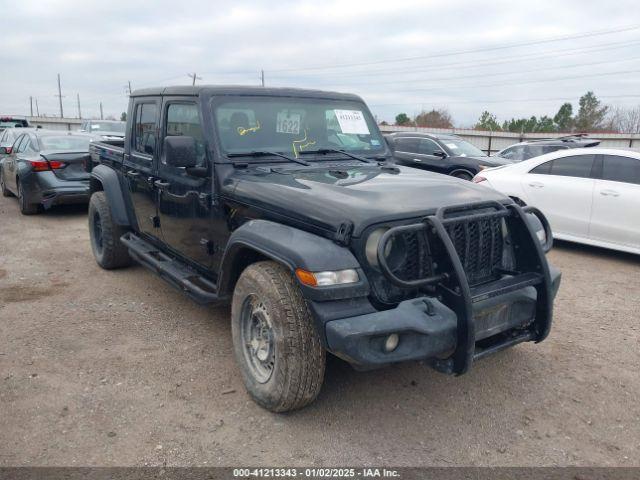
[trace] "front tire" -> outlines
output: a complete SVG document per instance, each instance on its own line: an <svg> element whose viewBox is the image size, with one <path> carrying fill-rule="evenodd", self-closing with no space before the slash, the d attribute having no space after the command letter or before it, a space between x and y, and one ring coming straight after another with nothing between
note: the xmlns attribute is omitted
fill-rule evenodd
<svg viewBox="0 0 640 480"><path fill-rule="evenodd" d="M112 218L110 208L103 190L95 193L91 197L89 205L88 217L89 221L89 228L92 250L97 263L104 269L112 269L124 267L131 264L131 259L127 249L120 241L120 237L126 233L127 229L114 223Z"/></svg>
<svg viewBox="0 0 640 480"><path fill-rule="evenodd" d="M23 215L33 215L38 213L38 204L29 203L25 196L24 187L21 181L19 179L17 182L18 199L20 211Z"/></svg>
<svg viewBox="0 0 640 480"><path fill-rule="evenodd" d="M473 175L469 172L465 171L458 171L451 174L453 177L468 181L470 181L473 179Z"/></svg>
<svg viewBox="0 0 640 480"><path fill-rule="evenodd" d="M322 385L325 367L325 351L314 325L311 313L291 272L279 264L271 261L254 263L243 271L235 287L232 304L232 332L235 356L240 368L244 383L249 393L258 404L273 412L284 412L302 408L310 403L317 397Z"/></svg>

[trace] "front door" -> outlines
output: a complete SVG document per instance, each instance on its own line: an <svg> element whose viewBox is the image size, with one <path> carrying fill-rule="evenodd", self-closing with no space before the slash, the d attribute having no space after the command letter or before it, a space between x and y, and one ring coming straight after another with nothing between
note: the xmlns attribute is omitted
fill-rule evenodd
<svg viewBox="0 0 640 480"><path fill-rule="evenodd" d="M595 181L591 176L594 163L595 155L574 155L560 158L541 164L522 177L522 187L526 194L527 203L540 209L549 220L553 232L580 237L588 237Z"/></svg>
<svg viewBox="0 0 640 480"><path fill-rule="evenodd" d="M130 142L127 146L124 161L124 174L131 197L140 233L159 238L159 226L156 208L156 199L157 191L154 184L157 165L159 113L159 101L155 99L146 99L142 97L133 104L132 115L133 115L129 135Z"/></svg>
<svg viewBox="0 0 640 480"><path fill-rule="evenodd" d="M212 168L208 161L199 108L196 103L177 98L166 98L163 107L163 136L190 136L196 140L197 166L193 169L169 166L164 151L161 155L158 167L158 210L163 242L173 250L189 260L205 268L211 266L214 252L218 247L213 241L211 216Z"/></svg>
<svg viewBox="0 0 640 480"><path fill-rule="evenodd" d="M600 179L596 180L590 231L590 236L594 239L633 247L640 248L640 160L620 155L602 155L602 170Z"/></svg>

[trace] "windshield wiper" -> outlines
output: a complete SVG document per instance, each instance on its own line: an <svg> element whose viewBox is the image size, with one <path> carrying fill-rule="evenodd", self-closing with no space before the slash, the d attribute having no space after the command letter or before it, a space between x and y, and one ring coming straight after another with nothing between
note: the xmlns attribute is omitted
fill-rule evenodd
<svg viewBox="0 0 640 480"><path fill-rule="evenodd" d="M351 153L344 150L325 148L316 150L307 150L299 152L301 154L319 154L336 153L340 153L362 162L367 163L375 163L370 160L364 157L357 155Z"/></svg>
<svg viewBox="0 0 640 480"><path fill-rule="evenodd" d="M226 155L228 158L239 157L252 157L275 156L280 157L292 162L307 166L311 166L309 162L282 154L278 152L268 151L251 151L249 152L230 153Z"/></svg>

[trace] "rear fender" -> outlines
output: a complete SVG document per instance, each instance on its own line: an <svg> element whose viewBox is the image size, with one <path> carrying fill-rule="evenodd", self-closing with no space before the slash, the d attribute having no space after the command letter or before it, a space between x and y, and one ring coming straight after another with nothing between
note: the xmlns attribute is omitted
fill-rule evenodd
<svg viewBox="0 0 640 480"><path fill-rule="evenodd" d="M221 297L232 294L235 284L243 269L249 264L261 259L270 259L282 264L292 271L292 275L298 267L311 272L357 269L360 279L358 283L328 287L309 287L298 283L306 299L318 301L323 301L366 296L369 292L369 285L357 260L349 249L341 246L328 239L288 226L265 220L251 220L233 232L226 247L222 261L219 279L219 290Z"/></svg>
<svg viewBox="0 0 640 480"><path fill-rule="evenodd" d="M117 172L110 168L104 165L97 165L92 169L90 183L91 193L101 190L105 192L111 211L114 222L118 225L132 227L136 221L131 221L122 186L119 180Z"/></svg>

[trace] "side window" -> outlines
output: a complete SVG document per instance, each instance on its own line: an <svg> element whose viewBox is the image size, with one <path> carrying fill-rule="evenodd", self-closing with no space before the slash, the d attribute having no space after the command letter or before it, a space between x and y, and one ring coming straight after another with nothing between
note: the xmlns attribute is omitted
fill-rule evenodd
<svg viewBox="0 0 640 480"><path fill-rule="evenodd" d="M441 152L443 151L437 143L430 139L420 139L419 148L419 152L417 153L428 155L434 155L435 152Z"/></svg>
<svg viewBox="0 0 640 480"><path fill-rule="evenodd" d="M418 153L419 139L415 138L398 138L395 143L396 143L396 150L401 152L414 153Z"/></svg>
<svg viewBox="0 0 640 480"><path fill-rule="evenodd" d="M542 164L541 164L529 171L529 173L534 174L542 174L547 175L551 173L551 168L553 161L549 161Z"/></svg>
<svg viewBox="0 0 640 480"><path fill-rule="evenodd" d="M515 146L507 149L501 154L501 157L513 160L519 161L524 160L524 146Z"/></svg>
<svg viewBox="0 0 640 480"><path fill-rule="evenodd" d="M135 119L133 129L134 138L133 139L133 147L135 151L150 155L154 155L156 151L156 136L157 114L157 107L155 103L140 103L136 107Z"/></svg>
<svg viewBox="0 0 640 480"><path fill-rule="evenodd" d="M551 175L564 176L583 178L590 178L595 156L593 155L577 155L573 156L560 158L553 161L552 160Z"/></svg>
<svg viewBox="0 0 640 480"><path fill-rule="evenodd" d="M27 136L27 140L25 148L25 151L30 152L36 152L38 151L37 144L37 140L34 138Z"/></svg>
<svg viewBox="0 0 640 480"><path fill-rule="evenodd" d="M640 160L632 158L614 155L604 155L603 160L603 166L602 179L612 181L636 184L640 184Z"/></svg>
<svg viewBox="0 0 640 480"><path fill-rule="evenodd" d="M547 145L542 147L542 154L545 154L564 149L568 148L566 147L565 147L557 145Z"/></svg>
<svg viewBox="0 0 640 480"><path fill-rule="evenodd" d="M188 136L193 137L196 141L196 150L198 158L198 166L204 166L206 163L206 153L204 139L197 106L196 104L189 104L175 103L169 105L167 109L166 122L166 136Z"/></svg>

